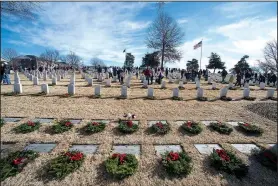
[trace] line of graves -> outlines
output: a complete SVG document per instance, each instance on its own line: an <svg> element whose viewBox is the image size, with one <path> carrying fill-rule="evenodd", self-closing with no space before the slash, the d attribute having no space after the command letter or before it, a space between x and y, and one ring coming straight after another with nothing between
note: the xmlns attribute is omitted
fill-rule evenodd
<svg viewBox="0 0 278 186"><path fill-rule="evenodd" d="M33 150L44 153L49 152L57 145L54 143L30 143L25 149ZM139 155L140 151L140 145L117 145L113 147L113 152L118 153L130 153L134 154ZM95 153L99 145L95 144L73 144L70 150L77 150L81 151L86 154L91 153ZM222 148L217 144L193 144L201 154L206 154L211 153L213 148L218 149ZM155 145L155 149L157 153L161 153L172 150L173 151L181 151L182 149L180 145ZM241 152L246 153L250 153L252 148L259 148L254 144L230 144L235 148ZM2 119L7 122L5 125L9 123L15 123L19 122L25 118L15 117L7 117ZM53 118L37 118L32 120L32 122L39 122L49 124L56 120ZM148 128L160 122L163 124L167 124L169 122L162 120L158 121L148 121ZM236 127L242 122L236 121L227 121L226 123L231 126ZM205 126L209 127L211 123L216 122L220 122L211 120L207 121L204 120L200 122ZM82 121L82 119L71 119L67 120L75 124L80 124ZM94 122L102 122L106 125L110 124L110 120L91 120ZM180 126L189 121L182 121L180 120L175 123ZM4 149L9 146L9 142L6 146L5 143L1 147L1 154ZM137 125L141 123L138 121L133 123ZM270 146L274 146L276 144L269 144Z"/></svg>
<svg viewBox="0 0 278 186"><path fill-rule="evenodd" d="M98 81L102 82L105 78L105 74L101 73L99 76L97 73L91 73L88 74L81 73L82 77L87 81L88 85L93 86L93 79L97 78ZM43 80L46 81L48 76L46 71L42 74L37 72L38 75L33 75L25 72L26 77L31 81L33 81L33 85L39 85L39 80L43 75ZM67 70L62 72L58 72L58 74L54 74L50 73L48 78L52 78L52 85L57 85L57 81L60 81L68 76ZM132 74L128 74L125 80L124 84L121 88L121 93L119 97L123 98L127 98L127 91L130 86ZM173 93L172 98L179 98L179 90L184 89L184 85L187 81L185 77L181 79L176 79L179 83L178 87L173 89ZM142 74L140 78L143 83L142 88L148 89L146 97L154 98L154 88L148 86L148 82ZM14 93L19 94L23 92L22 87L18 73L16 72L14 75ZM73 73L70 78L70 82L68 86L68 95L75 95L75 73ZM197 92L196 99L202 99L204 94L204 90L201 86L200 82L197 78L195 79ZM220 98L226 97L229 89L233 89L234 87L233 83L230 82L228 86L226 86L220 90ZM250 92L249 83L245 83L243 90L243 98L250 98ZM50 93L48 84L41 84L41 93L48 94ZM100 84L95 86L94 97L101 97L101 88ZM266 98L273 98L274 96L275 89L268 89L267 91ZM111 81L108 74L106 74L106 78L107 78L105 87L111 87ZM261 82L259 85L261 90L265 90L265 83ZM166 81L162 81L161 89L166 89ZM216 89L216 83L212 81L212 90ZM175 83L171 75L169 78L169 83ZM112 82L117 82L116 76L113 76ZM212 78L209 78L209 83ZM92 74L93 78L89 75ZM35 74L36 72L32 73Z"/></svg>

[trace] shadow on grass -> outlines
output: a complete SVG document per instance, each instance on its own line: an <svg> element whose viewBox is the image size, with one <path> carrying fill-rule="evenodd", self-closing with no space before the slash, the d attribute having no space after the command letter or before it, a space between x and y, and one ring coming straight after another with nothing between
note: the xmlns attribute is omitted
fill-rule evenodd
<svg viewBox="0 0 278 186"><path fill-rule="evenodd" d="M109 185L113 183L116 183L120 185L124 185L124 181L122 180L117 179L112 177L112 176L107 173L105 166L105 162L104 161L100 164L99 165L96 169L97 175L96 177L93 185Z"/></svg>
<svg viewBox="0 0 278 186"><path fill-rule="evenodd" d="M261 135L257 133L249 133L244 131L244 129L240 128L242 127L236 126L234 127L236 131L246 136L251 137L260 137Z"/></svg>
<svg viewBox="0 0 278 186"><path fill-rule="evenodd" d="M199 135L197 134L193 134L183 129L181 125L178 129L178 133L179 131L181 135L184 136L188 136L191 137ZM200 134L201 134L201 133L200 132Z"/></svg>

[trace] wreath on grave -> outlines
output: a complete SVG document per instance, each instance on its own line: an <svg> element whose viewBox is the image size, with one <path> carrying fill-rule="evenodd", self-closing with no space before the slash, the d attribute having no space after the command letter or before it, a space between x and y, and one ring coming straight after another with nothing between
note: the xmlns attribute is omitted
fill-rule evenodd
<svg viewBox="0 0 278 186"><path fill-rule="evenodd" d="M243 98L244 100L253 101L257 98L253 97L247 96L249 97L245 97Z"/></svg>
<svg viewBox="0 0 278 186"><path fill-rule="evenodd" d="M21 172L26 165L28 163L38 157L39 155L38 153L31 150L26 150L22 151L17 151L8 155L6 158L1 158L0 161L0 165L1 175L0 173L1 181L3 181L9 177L14 176Z"/></svg>
<svg viewBox="0 0 278 186"><path fill-rule="evenodd" d="M189 157L187 153L183 152L166 152L166 153L162 155L162 164L165 168L166 172L170 175L175 176L185 176L189 174L192 170L193 166L192 162L191 157Z"/></svg>
<svg viewBox="0 0 278 186"><path fill-rule="evenodd" d="M136 132L139 128L140 127L136 124L134 124L132 120L126 120L128 121L122 120L120 118L119 122L119 126L118 127L119 131L123 132L124 133L131 133Z"/></svg>
<svg viewBox="0 0 278 186"><path fill-rule="evenodd" d="M71 122L68 120L62 120L58 122L57 123L57 124L52 126L52 131L56 134L65 132L70 130L73 126L72 122Z"/></svg>
<svg viewBox="0 0 278 186"><path fill-rule="evenodd" d="M232 98L230 97L222 96L220 99L223 101L232 101Z"/></svg>
<svg viewBox="0 0 278 186"><path fill-rule="evenodd" d="M0 127L2 127L5 123L4 119L2 117L0 120Z"/></svg>
<svg viewBox="0 0 278 186"><path fill-rule="evenodd" d="M47 166L46 169L47 175L51 175L50 176L55 178L62 179L66 177L69 174L75 171L81 167L84 161L85 157L86 156L82 153L78 151L69 151L60 155L56 158L51 160Z"/></svg>
<svg viewBox="0 0 278 186"><path fill-rule="evenodd" d="M112 156L108 158L105 162L106 171L114 177L118 179L123 179L134 174L137 171L138 167L138 161L134 155L130 154L113 154Z"/></svg>
<svg viewBox="0 0 278 186"><path fill-rule="evenodd" d="M268 149L262 148L264 149L252 149L252 156L255 157L256 160L264 166L276 172L277 170L277 155L270 150L272 149Z"/></svg>
<svg viewBox="0 0 278 186"><path fill-rule="evenodd" d="M84 128L87 133L96 133L100 132L104 130L106 126L104 122L89 122Z"/></svg>
<svg viewBox="0 0 278 186"><path fill-rule="evenodd" d="M196 122L192 121L194 122L190 121L188 121L181 126L185 131L186 131L192 134L200 134L202 132L202 128L200 124Z"/></svg>
<svg viewBox="0 0 278 186"><path fill-rule="evenodd" d="M243 123L239 122L238 125L239 129L240 129L246 133L249 134L255 134L262 135L263 131L263 129L255 125L250 124L245 122Z"/></svg>
<svg viewBox="0 0 278 186"><path fill-rule="evenodd" d="M221 149L213 149L213 151L210 156L211 165L218 170L220 170L226 172L226 173L235 175L237 178L241 178L248 174L248 166L245 164L244 164L242 160L236 157L234 153Z"/></svg>
<svg viewBox="0 0 278 186"><path fill-rule="evenodd" d="M170 131L170 127L167 123L165 124L161 123L163 122L157 122L157 123L151 126L151 129L152 133L161 134L165 134L169 132Z"/></svg>
<svg viewBox="0 0 278 186"><path fill-rule="evenodd" d="M211 122L209 126L214 130L220 133L221 134L226 134L228 135L234 130L228 126L224 123L222 123L219 121L215 122Z"/></svg>
<svg viewBox="0 0 278 186"><path fill-rule="evenodd" d="M39 128L41 124L41 123L37 121L37 122L28 121L27 123L24 123L18 126L13 129L16 133L23 133L23 134L32 132L39 129Z"/></svg>
<svg viewBox="0 0 278 186"><path fill-rule="evenodd" d="M134 114L128 113L127 115L126 113L122 116L125 118L127 118L127 120L123 120L119 119L119 125L118 127L119 131L123 132L124 133L130 133L128 134L135 132L139 129L139 126L138 125L133 123L132 120L136 118L136 115Z"/></svg>

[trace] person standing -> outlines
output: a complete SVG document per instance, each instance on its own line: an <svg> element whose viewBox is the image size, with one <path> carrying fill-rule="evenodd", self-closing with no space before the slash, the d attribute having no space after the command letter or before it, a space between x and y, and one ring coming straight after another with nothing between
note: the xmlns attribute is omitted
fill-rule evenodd
<svg viewBox="0 0 278 186"><path fill-rule="evenodd" d="M0 68L1 66L0 71L0 84L1 84L4 77L5 70L6 66L4 63L1 63L1 64Z"/></svg>
<svg viewBox="0 0 278 186"><path fill-rule="evenodd" d="M221 74L222 78L222 83L223 83L227 74L227 71L224 69L223 69Z"/></svg>
<svg viewBox="0 0 278 186"><path fill-rule="evenodd" d="M151 73L148 66L144 73L145 77L146 75L146 79L148 82L148 86L150 81L150 75Z"/></svg>
<svg viewBox="0 0 278 186"><path fill-rule="evenodd" d="M239 71L237 74L235 86L240 86L241 88L241 77L242 79L241 74Z"/></svg>
<svg viewBox="0 0 278 186"><path fill-rule="evenodd" d="M10 77L10 69L7 64L6 61L4 64L5 68L4 66L3 84L7 83L5 84L9 85L11 84Z"/></svg>

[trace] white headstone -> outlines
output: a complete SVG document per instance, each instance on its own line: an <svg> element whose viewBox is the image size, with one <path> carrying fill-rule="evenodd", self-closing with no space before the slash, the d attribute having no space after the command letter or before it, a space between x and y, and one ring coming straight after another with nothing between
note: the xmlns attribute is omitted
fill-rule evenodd
<svg viewBox="0 0 278 186"><path fill-rule="evenodd" d="M30 81L33 81L33 75L30 75L29 78Z"/></svg>
<svg viewBox="0 0 278 186"><path fill-rule="evenodd" d="M43 76L43 80L46 81L47 81L47 72L45 72Z"/></svg>
<svg viewBox="0 0 278 186"><path fill-rule="evenodd" d="M73 74L70 80L70 84L75 84L75 74Z"/></svg>
<svg viewBox="0 0 278 186"><path fill-rule="evenodd" d="M42 84L41 87L41 92L43 92L47 94L49 94L49 89L48 84Z"/></svg>
<svg viewBox="0 0 278 186"><path fill-rule="evenodd" d="M257 79L256 84L257 85L261 84L260 83Z"/></svg>
<svg viewBox="0 0 278 186"><path fill-rule="evenodd" d="M183 81L179 81L179 87L185 87L183 85Z"/></svg>
<svg viewBox="0 0 278 186"><path fill-rule="evenodd" d="M166 81L162 81L161 88L166 88Z"/></svg>
<svg viewBox="0 0 278 186"><path fill-rule="evenodd" d="M111 79L107 79L106 84L107 87L110 87L111 85Z"/></svg>
<svg viewBox="0 0 278 186"><path fill-rule="evenodd" d="M220 92L220 98L225 96L226 97L228 90L228 89L229 88L225 87L221 89Z"/></svg>
<svg viewBox="0 0 278 186"><path fill-rule="evenodd" d="M17 83L20 84L20 78L17 72L16 72L14 76L15 77L14 80L15 82L13 83Z"/></svg>
<svg viewBox="0 0 278 186"><path fill-rule="evenodd" d="M183 83L186 83L187 81L186 77L184 76L182 79Z"/></svg>
<svg viewBox="0 0 278 186"><path fill-rule="evenodd" d="M68 94L73 95L75 94L75 85L73 84L69 84L68 87Z"/></svg>
<svg viewBox="0 0 278 186"><path fill-rule="evenodd" d="M57 81L61 81L61 76L59 75L57 75Z"/></svg>
<svg viewBox="0 0 278 186"><path fill-rule="evenodd" d="M52 73L50 73L49 76L50 79L54 78L53 77Z"/></svg>
<svg viewBox="0 0 278 186"><path fill-rule="evenodd" d="M265 89L265 83L264 82L260 82L260 89Z"/></svg>
<svg viewBox="0 0 278 186"><path fill-rule="evenodd" d="M275 89L268 89L267 92L267 98L271 98L275 96L274 95Z"/></svg>
<svg viewBox="0 0 278 186"><path fill-rule="evenodd" d="M212 82L212 81L211 77L208 77L208 83L211 84Z"/></svg>
<svg viewBox="0 0 278 186"><path fill-rule="evenodd" d="M154 95L154 89L151 87L148 88L147 96L149 97L153 97Z"/></svg>
<svg viewBox="0 0 278 186"><path fill-rule="evenodd" d="M117 82L117 76L113 76L113 78L112 82Z"/></svg>
<svg viewBox="0 0 278 186"><path fill-rule="evenodd" d="M123 85L121 88L121 97L127 97L127 86Z"/></svg>
<svg viewBox="0 0 278 186"><path fill-rule="evenodd" d="M57 79L58 78L54 77L52 79L52 85L57 85Z"/></svg>
<svg viewBox="0 0 278 186"><path fill-rule="evenodd" d="M270 83L269 86L272 87L274 86L274 83Z"/></svg>
<svg viewBox="0 0 278 186"><path fill-rule="evenodd" d="M197 78L196 84L196 88L200 88L200 82Z"/></svg>
<svg viewBox="0 0 278 186"><path fill-rule="evenodd" d="M171 76L169 78L169 83L173 83L174 82Z"/></svg>
<svg viewBox="0 0 278 186"><path fill-rule="evenodd" d="M229 83L229 88L233 88L234 84L233 83Z"/></svg>
<svg viewBox="0 0 278 186"><path fill-rule="evenodd" d="M249 83L246 82L244 85L244 88L249 88Z"/></svg>
<svg viewBox="0 0 278 186"><path fill-rule="evenodd" d="M197 98L199 98L203 97L203 88L198 88L197 91Z"/></svg>
<svg viewBox="0 0 278 186"><path fill-rule="evenodd" d="M130 86L131 80L129 78L126 83L126 86L130 88Z"/></svg>
<svg viewBox="0 0 278 186"><path fill-rule="evenodd" d="M93 78L88 78L88 85L93 85Z"/></svg>
<svg viewBox="0 0 278 186"><path fill-rule="evenodd" d="M148 81L146 80L144 80L143 85L144 88L147 88L148 86Z"/></svg>
<svg viewBox="0 0 278 186"><path fill-rule="evenodd" d="M15 83L14 86L14 93L22 93L23 92L22 89L22 85L18 83Z"/></svg>
<svg viewBox="0 0 278 186"><path fill-rule="evenodd" d="M37 77L33 77L33 85L39 85L39 79Z"/></svg>
<svg viewBox="0 0 278 186"><path fill-rule="evenodd" d="M173 91L173 97L179 97L179 89L178 88L174 88Z"/></svg>
<svg viewBox="0 0 278 186"><path fill-rule="evenodd" d="M100 95L100 85L97 85L95 88L95 95L98 96Z"/></svg>
<svg viewBox="0 0 278 186"><path fill-rule="evenodd" d="M212 84L212 89L216 89L216 83L214 81Z"/></svg>
<svg viewBox="0 0 278 186"><path fill-rule="evenodd" d="M250 89L248 88L244 88L243 93L243 97L249 97L250 91Z"/></svg>

